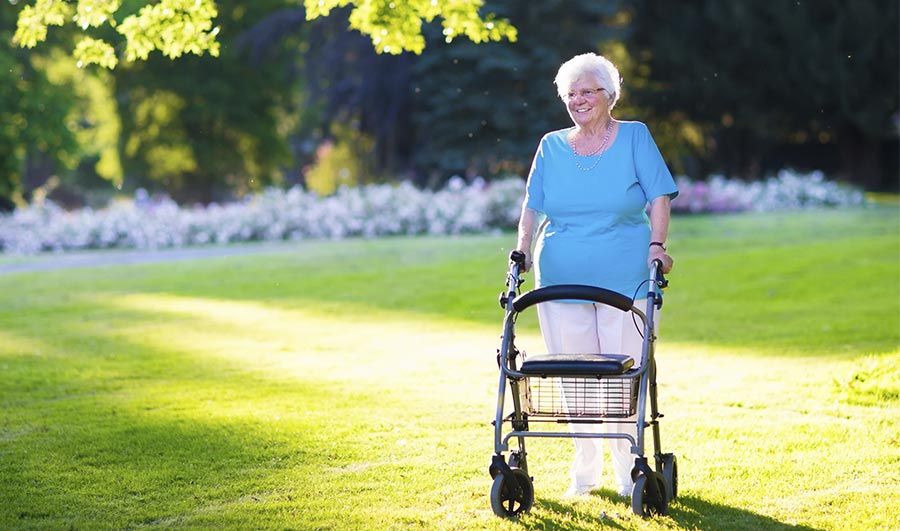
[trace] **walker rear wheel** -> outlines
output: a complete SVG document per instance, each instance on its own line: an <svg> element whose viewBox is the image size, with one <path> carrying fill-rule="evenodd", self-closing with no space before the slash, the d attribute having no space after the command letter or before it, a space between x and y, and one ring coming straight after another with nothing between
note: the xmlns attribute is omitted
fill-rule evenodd
<svg viewBox="0 0 900 531"><path fill-rule="evenodd" d="M670 502L677 498L678 484L678 479L677 460L675 454L664 454L662 462L662 474L666 484L667 502Z"/></svg>
<svg viewBox="0 0 900 531"><path fill-rule="evenodd" d="M635 481L632 493L632 509L635 514L642 517L648 517L658 515L664 516L668 514L666 495L666 489L663 478L655 474L650 478L643 474L639 474ZM648 484L652 480L656 481L659 496L652 494Z"/></svg>
<svg viewBox="0 0 900 531"><path fill-rule="evenodd" d="M534 498L533 485L531 479L526 472L518 468L513 468L512 473L515 481L508 483L503 474L497 474L492 485L490 496L492 510L498 517L517 517L523 513L529 512L533 504Z"/></svg>

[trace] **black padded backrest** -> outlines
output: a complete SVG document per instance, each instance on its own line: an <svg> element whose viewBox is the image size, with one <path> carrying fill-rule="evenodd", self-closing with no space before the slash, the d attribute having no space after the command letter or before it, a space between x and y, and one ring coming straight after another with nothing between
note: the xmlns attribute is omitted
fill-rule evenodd
<svg viewBox="0 0 900 531"><path fill-rule="evenodd" d="M633 305L633 300L626 296L610 290L590 286L569 284L571 285L557 285L540 288L530 291L515 298L513 302L513 307L516 312L520 312L535 304L557 300L578 300L591 301L611 306L624 311L630 311Z"/></svg>

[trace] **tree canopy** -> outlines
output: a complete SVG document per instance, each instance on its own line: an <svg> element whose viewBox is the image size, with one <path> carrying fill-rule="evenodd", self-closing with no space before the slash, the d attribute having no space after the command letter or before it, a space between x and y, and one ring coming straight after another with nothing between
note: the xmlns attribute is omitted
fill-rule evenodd
<svg viewBox="0 0 900 531"><path fill-rule="evenodd" d="M429 23L440 16L445 42L450 43L458 36L465 36L473 42L478 43L507 39L514 43L517 38L517 30L506 20L491 13L482 18L478 11L484 5L484 0L304 0L308 20L327 15L336 7L353 6L349 16L350 27L370 37L374 48L380 53L399 54L403 52L423 53L426 41L422 30L423 22Z"/></svg>
<svg viewBox="0 0 900 531"><path fill-rule="evenodd" d="M95 64L111 69L116 67L119 61L113 37L95 37L100 28L111 28L125 41L125 57L127 61L146 60L151 52L158 51L167 57L174 58L187 54L219 56L219 26L215 24L218 8L215 0L161 0L133 11L135 2L116 0L37 0L20 11L13 42L29 49L46 40L49 26L62 26L71 23L80 28L82 34L75 44L73 54L79 66ZM328 15L333 9L353 5L349 15L349 26L370 37L373 46L379 53L398 54L405 52L421 53L426 45L421 26L440 17L446 42L451 42L458 36L464 36L476 43L507 39L515 42L518 31L506 20L489 13L483 18L478 14L484 0L304 0L307 21Z"/></svg>
<svg viewBox="0 0 900 531"><path fill-rule="evenodd" d="M62 26L69 23L75 23L84 33L76 42L73 53L79 65L97 64L112 69L119 63L111 38L96 38L88 34L92 29L109 26L125 39L125 56L128 61L145 60L155 49L172 59L188 53L200 55L206 52L216 57L219 53L218 28L212 24L218 12L214 0L160 0L155 4L143 6L134 13L128 13L134 2L123 3L119 0L78 0L74 2L63 0L36 0L34 4L25 6L19 14L14 41L21 46L31 48L46 40L49 26ZM119 22L115 16L125 14Z"/></svg>

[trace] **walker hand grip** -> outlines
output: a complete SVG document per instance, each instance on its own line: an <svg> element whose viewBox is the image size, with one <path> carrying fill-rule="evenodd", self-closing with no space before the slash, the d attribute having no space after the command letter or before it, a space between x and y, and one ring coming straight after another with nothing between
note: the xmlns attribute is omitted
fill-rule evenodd
<svg viewBox="0 0 900 531"><path fill-rule="evenodd" d="M513 299L513 309L518 313L533 305L543 302L572 299L596 302L614 307L623 311L630 311L633 305L633 300L626 296L610 290L590 286L570 284L572 285L558 285L545 287L530 291Z"/></svg>
<svg viewBox="0 0 900 531"><path fill-rule="evenodd" d="M654 273L655 271L655 278L653 279L657 284L660 289L664 289L668 286L668 282L664 275L663 270L663 265L661 260L657 259L653 261L653 266L655 266Z"/></svg>
<svg viewBox="0 0 900 531"><path fill-rule="evenodd" d="M509 260L521 266L524 264L525 258L525 254L517 250L514 250L510 253Z"/></svg>

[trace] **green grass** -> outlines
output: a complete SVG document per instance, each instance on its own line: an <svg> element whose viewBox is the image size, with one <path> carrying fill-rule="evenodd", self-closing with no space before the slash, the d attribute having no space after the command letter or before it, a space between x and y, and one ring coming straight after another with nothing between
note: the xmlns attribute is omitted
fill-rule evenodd
<svg viewBox="0 0 900 531"><path fill-rule="evenodd" d="M611 478L588 500L563 501L572 449L569 440L528 441L537 499L532 513L516 522L494 518L488 500L493 411L498 375L494 358L502 315L496 303L512 235L292 243L266 254L157 264L0 275L0 528L158 528L480 528L765 529L796 528L865 529L900 527L900 432L896 418L900 399L900 208L886 206L854 211L675 218L670 247L677 261L664 307L658 349L663 445L679 457L681 496L668 517L644 521L632 516L626 502L613 495ZM542 349L532 313L520 320L520 346Z"/></svg>

